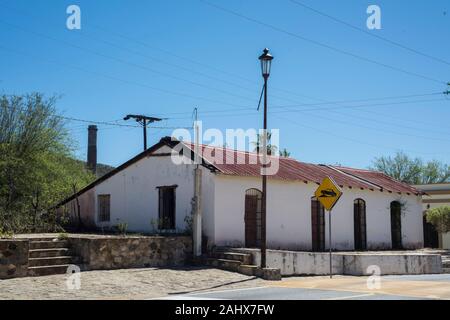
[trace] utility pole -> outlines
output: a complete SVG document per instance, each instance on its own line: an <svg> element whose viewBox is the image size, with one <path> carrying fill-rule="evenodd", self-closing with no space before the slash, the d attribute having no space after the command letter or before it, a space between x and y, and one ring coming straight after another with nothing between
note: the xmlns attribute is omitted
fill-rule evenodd
<svg viewBox="0 0 450 320"><path fill-rule="evenodd" d="M127 121L127 120L131 119L135 119L136 121L137 122L143 126L144 150L144 151L147 150L147 125L154 122L162 121L162 119L153 117L149 117L142 115L131 115L131 114L126 116L123 120Z"/></svg>
<svg viewBox="0 0 450 320"><path fill-rule="evenodd" d="M198 119L197 108L194 109L195 117L194 127L195 131L194 164L195 164L194 175L194 203L193 226L193 247L194 257L198 257L202 255L202 222L201 199L201 186L202 172L200 168L200 164L202 160L201 154L200 137L200 131Z"/></svg>

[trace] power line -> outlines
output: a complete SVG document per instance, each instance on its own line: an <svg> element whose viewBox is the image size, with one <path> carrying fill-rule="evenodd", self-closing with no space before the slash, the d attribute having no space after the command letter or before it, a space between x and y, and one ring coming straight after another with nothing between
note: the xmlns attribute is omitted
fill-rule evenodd
<svg viewBox="0 0 450 320"><path fill-rule="evenodd" d="M351 106L343 106L340 104L345 104L359 102L368 102L373 101L392 100L403 99L417 97L425 97L429 96L442 95L442 93L426 93L422 94L418 94L404 95L362 99L344 100L332 101L316 98L316 100L325 101L318 103L307 103L291 105L277 105L271 106L271 109L282 109L302 107L308 107L330 105L335 105L335 107L328 107L324 110L331 110L341 108L357 108L367 106L377 106L378 104L375 105L371 104L367 105ZM232 110L223 110L225 109L217 110L218 109L212 110L201 111L202 114L210 114L227 112L242 111L251 111L255 109L253 105L252 107L237 108ZM190 115L192 112L175 112L165 113L162 115L184 115L182 114ZM423 102L424 100L416 100L404 102L407 103ZM318 109L314 109L298 110L301 111L310 111L321 110L320 108ZM441 99L431 100L425 100L425 102L437 101L441 101Z"/></svg>
<svg viewBox="0 0 450 320"><path fill-rule="evenodd" d="M150 61L155 62L179 69L188 72L192 74L198 75L206 78L232 86L239 89L254 93L254 90L248 87L240 85L234 82L215 77L207 74L187 67L172 63L156 57L137 51L118 45L115 43L99 38L95 37L84 32L80 32L76 34L80 34L84 37L94 40L94 41L103 43L115 48L129 52L142 57ZM283 100L296 102L294 100L276 95L272 95L272 97ZM248 97L242 97L245 99L250 100ZM229 93L228 91L224 93Z"/></svg>
<svg viewBox="0 0 450 320"><path fill-rule="evenodd" d="M206 0L198 0L219 10L238 17L251 22L271 29L280 33L282 33L292 37L298 39L308 42L321 47L326 48L335 52L355 58L362 61L377 65L399 72L441 84L447 82L440 80L431 77L407 70L394 66L381 62L341 49L332 46L313 39L308 38L298 34L283 29L273 25L239 13L235 11L231 10L210 2Z"/></svg>
<svg viewBox="0 0 450 320"><path fill-rule="evenodd" d="M117 62L143 69L164 76L181 81L187 82L191 84L240 98L246 100L253 101L253 99L248 97L235 94L231 92L209 86L159 71L148 67L125 61L125 60L103 54L90 49L84 48L63 40L59 39L40 33L23 28L5 21L0 21L0 22L25 32L29 32L33 34L44 38L63 43L66 45L106 58L111 59ZM81 31L76 33L84 37L89 38L97 42L101 42L110 46L133 53L133 54L138 55L154 62L154 61L196 74L213 80L222 82L227 84L247 91L254 92L253 90L247 87L244 87L233 82L217 78L198 71L165 61L161 59L129 49L106 40L98 38ZM27 12L6 6L0 3L1 6L11 10L20 12L21 14L41 20L41 17L38 17ZM297 102L293 100L275 95L271 95L275 98L293 102ZM185 60L187 59L178 55L174 55ZM103 30L101 27L93 26L98 29ZM234 75L234 77L241 77L238 75ZM167 51L159 48L166 53ZM255 83L251 80L247 80L250 82ZM152 46L148 46L151 48L156 48ZM142 44L146 43L138 42Z"/></svg>
<svg viewBox="0 0 450 320"><path fill-rule="evenodd" d="M91 23L90 26L105 33L115 35L115 36L138 44L148 48L157 50L182 60L183 62L187 61L200 66L225 74L233 77L233 79L240 79L259 87L261 85L239 74L226 71L210 65L197 61L185 56L181 56L168 50L160 48L142 41L117 32L112 31ZM232 82L216 78L195 70L167 62L161 59L154 58L117 45L113 43L94 37L86 35L83 31L78 33L87 37L107 44L148 58L164 64L169 65L213 79L232 85L239 87L242 89L251 91L251 89L237 85ZM321 100L314 97L285 89L274 87L271 88L277 91L313 100ZM29 12L8 6L1 2L0 5L7 9L18 12L21 14L41 20L41 17L29 13ZM271 96L279 99L290 100L286 98L277 96L272 94Z"/></svg>
<svg viewBox="0 0 450 320"><path fill-rule="evenodd" d="M100 125L120 127L137 128L141 128L141 126L135 125L122 124L116 123L121 120L107 121L102 121L82 119L73 117L58 115L51 115L51 117L56 118L62 119L71 122L79 122L83 123ZM181 127L175 126L148 126L149 129L192 129L192 126ZM27 112L27 109L19 107L6 106L2 106L2 108L7 108L13 110L19 110L23 112Z"/></svg>
<svg viewBox="0 0 450 320"><path fill-rule="evenodd" d="M379 149L388 149L396 151L400 151L400 148L395 148L373 144L369 142L356 139L341 135L338 133L333 133L334 137L367 146L370 146ZM273 116L284 121L289 122L297 126L303 127L314 131L319 132L328 136L330 135L330 132L324 129L319 128L301 123L289 118L280 117L276 115ZM427 153L411 150L403 150L410 153L426 155L437 155L435 154L448 155L443 153Z"/></svg>
<svg viewBox="0 0 450 320"><path fill-rule="evenodd" d="M334 118L335 117L331 118L324 115L323 114L319 115L308 114L308 116L313 116L311 117L319 118L324 120L328 120L329 123L339 123L343 124L350 125L353 127L358 127L378 132L379 133L387 133L391 134L411 137L429 140L438 141L450 142L450 139L445 139L426 136L412 134L408 133L389 130L383 129L382 130L378 127L375 127L364 125L359 122L355 122L342 120ZM335 113L339 114L338 112L334 111L332 112Z"/></svg>
<svg viewBox="0 0 450 320"><path fill-rule="evenodd" d="M93 54L99 55L113 60L140 68L145 68L146 70L183 81L186 81L195 85L201 86L227 94L230 94L244 99L253 100L253 99L228 92L220 89L214 88L197 83L178 77L163 73L162 72L132 63L130 63L124 60L102 54L89 49L74 45L66 41L58 39L19 27L6 22L2 22L15 28L28 32L30 32L39 36L47 38L54 41L62 42L67 45L74 47L81 50L87 51ZM96 41L100 41L112 46L143 56L149 59L155 60L154 56L153 58L146 55L129 49L101 39L92 36L88 36L84 33L82 33L84 36L92 38ZM232 84L231 82L212 77L200 72L181 66L169 63L165 61L160 59L155 59L161 63L162 63L187 70L191 72L197 73L203 76L230 84ZM120 36L137 42L146 45L143 42L120 35ZM303 96L311 99L323 101L328 101L308 96ZM238 85L234 85L236 86L249 91L253 91L250 89ZM271 95L280 99L293 101L293 100L281 97ZM16 10L15 9L5 6L5 7L9 9ZM34 16L27 13L25 14L32 17ZM344 101L339 102L332 102L335 103L344 103ZM22 13L24 11L19 11ZM103 29L98 27L96 28ZM283 91L290 92L285 90Z"/></svg>
<svg viewBox="0 0 450 320"><path fill-rule="evenodd" d="M0 23L2 23L13 28L15 28L22 31L31 33L37 36L48 39L53 41L62 43L66 45L89 53L100 57L109 59L125 65L131 66L140 69L147 71L166 77L180 81L188 83L193 85L215 91L235 97L246 100L253 101L254 99L244 96L240 95L224 90L216 88L193 81L169 74L146 66L127 61L122 59L98 52L94 50L83 47L64 40L59 39L37 32L0 20Z"/></svg>
<svg viewBox="0 0 450 320"><path fill-rule="evenodd" d="M269 113L273 114L284 113L293 113L315 111L323 111L339 109L355 109L371 107L380 106L400 105L404 104L419 103L425 103L432 102L445 101L445 99L427 99L425 100L405 101L395 102L381 103L371 104L349 105L343 106L341 105L337 106L317 108L301 109L293 109L293 107L281 106L278 108L286 109L281 111L270 111ZM257 115L257 113L235 113L235 110L217 110L209 113L222 113L211 117L237 116L252 115ZM180 119L189 119L189 117L178 117L176 118L172 117L171 120ZM222 114L225 113L229 113L232 112L232 114ZM324 105L322 104L312 104L315 105ZM277 107L271 107L272 110ZM304 105L308 107L308 104ZM200 113L206 113L205 111Z"/></svg>
<svg viewBox="0 0 450 320"><path fill-rule="evenodd" d="M179 96L197 100L201 100L217 104L228 105L235 107L242 107L242 105L238 105L226 102L216 100L208 98L196 96L190 94L173 91L152 86L138 82L104 74L73 65L57 62L57 61L34 55L29 53L25 53L18 50L16 50L0 45L0 49L17 54L25 56L29 56L38 61L45 61L48 63L59 65L61 66L97 76L111 80L117 81L128 84L142 87L156 91L161 92L166 94Z"/></svg>
<svg viewBox="0 0 450 320"><path fill-rule="evenodd" d="M402 118L389 116L393 120L397 119L398 121L392 122L385 121L381 121L378 119L360 116L336 111L330 111L330 112L366 121L370 121L379 124L384 124L392 126L399 127L412 130L417 130L440 134L446 135L450 135L450 132L441 131L432 129L429 127L436 124L414 121ZM410 126L402 125L399 121L404 121L418 124L425 127L419 128ZM386 114L382 114L375 112L367 110L357 110L373 115L380 115L384 117L386 116Z"/></svg>
<svg viewBox="0 0 450 320"><path fill-rule="evenodd" d="M413 53L427 58L443 64L449 65L450 67L450 63L442 59L428 54L412 48L406 46L402 44L384 37L372 32L368 32L368 31L364 29L349 23L331 15L311 7L299 1L293 0L288 0L294 4L302 7L334 21L341 24L375 38Z"/></svg>

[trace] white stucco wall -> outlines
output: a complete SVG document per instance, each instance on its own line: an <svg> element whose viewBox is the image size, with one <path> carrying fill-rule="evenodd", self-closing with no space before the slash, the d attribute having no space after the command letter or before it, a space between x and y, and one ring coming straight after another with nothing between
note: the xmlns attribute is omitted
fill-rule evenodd
<svg viewBox="0 0 450 320"><path fill-rule="evenodd" d="M332 273L335 275L353 275L357 276L368 275L372 275L374 271L373 267L378 268L380 275L430 274L438 274L442 273L442 263L440 255L411 252L384 252L369 252L333 253L332 258ZM324 253L277 250L267 250L267 267L280 269L281 275L285 276L300 275L327 275L330 271L330 266L329 253ZM233 249L233 251L252 254L254 264L259 266L261 259L260 250L256 249Z"/></svg>
<svg viewBox="0 0 450 320"><path fill-rule="evenodd" d="M402 195L385 192L344 188L342 197L332 212L332 247L339 250L354 250L353 211L353 201L359 197L366 201L367 239L368 249L391 249L390 202L399 201L404 204L402 218L402 239L404 248L416 248L423 247L422 210L420 197L413 195ZM268 247L274 249L305 250L311 250L312 245L311 234L311 199L317 187L316 183L292 182L273 180L269 179L268 186L267 215L267 237ZM215 245L243 246L245 242L244 212L245 208L245 190L252 188L261 189L261 179L251 177L241 177L218 175L215 181L215 210L214 214L215 224ZM328 214L326 214L326 246L328 249Z"/></svg>
<svg viewBox="0 0 450 320"><path fill-rule="evenodd" d="M169 156L153 156L142 159L101 183L95 187L95 220L97 226L113 226L124 222L128 223L128 230L135 232L154 232L151 221L157 221L159 215L158 206L158 191L157 187L177 185L176 192L176 231L181 232L186 229L185 218L191 216L192 204L192 199L194 192L193 165L185 164L174 164ZM205 195L203 205L205 223L212 224L213 220L208 218L212 215L212 202L214 198L210 191L215 189L209 184L213 183L210 171L203 168L203 191ZM99 194L111 194L111 217L110 222L98 223L98 208L97 199ZM168 153L172 150L167 147L162 147L155 154Z"/></svg>

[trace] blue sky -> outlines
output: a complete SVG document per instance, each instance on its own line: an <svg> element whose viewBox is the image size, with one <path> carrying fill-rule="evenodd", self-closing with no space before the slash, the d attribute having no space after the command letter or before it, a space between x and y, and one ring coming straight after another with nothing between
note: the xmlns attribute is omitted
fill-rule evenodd
<svg viewBox="0 0 450 320"><path fill-rule="evenodd" d="M17 94L38 91L50 95L61 95L57 109L66 116L95 121L116 121L131 113L169 118L157 126L165 128L149 129L149 145L172 132L172 127L192 125L192 108L197 107L205 128L259 128L262 123L262 112L256 111L262 82L257 58L264 47L269 47L275 58L269 83L269 127L280 129L281 148L286 148L300 161L368 167L375 157L393 154L400 150L427 160L435 159L450 163L450 99L440 95L419 95L443 92L450 77L450 43L447 38L450 27L450 3L444 0L426 1L323 1L297 0L303 3L374 34L443 60L439 62L387 43L367 34L350 28L286 0L272 1L207 0L241 15L240 17L197 0L146 1L142 0L71 0L0 0L0 93ZM98 137L100 162L117 166L142 150L142 131L138 128L99 125ZM76 155L83 160L86 156L87 124L69 121L68 125L78 145ZM72 4L80 5L82 13L82 29L69 31L66 27L66 7ZM371 4L378 4L382 11L382 30L366 29L367 7ZM300 39L304 37L363 58L358 58ZM386 68L380 64L392 66L433 80ZM279 30L250 21L243 16L270 24ZM399 96L411 97L380 100L367 99ZM381 64L370 63L366 60L375 60Z"/></svg>

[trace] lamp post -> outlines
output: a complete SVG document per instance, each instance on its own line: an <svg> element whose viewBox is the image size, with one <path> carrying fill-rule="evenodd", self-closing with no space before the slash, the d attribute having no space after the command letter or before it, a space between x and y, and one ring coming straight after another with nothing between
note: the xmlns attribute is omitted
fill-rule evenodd
<svg viewBox="0 0 450 320"><path fill-rule="evenodd" d="M269 53L269 49L265 48L262 55L259 58L261 63L261 67L262 75L264 79L264 118L262 140L262 167L261 171L262 175L262 195L261 230L261 241L260 245L261 249L261 268L266 268L266 214L267 192L267 178L266 174L267 154L267 84L270 73L271 65L272 59L273 61L273 56Z"/></svg>

